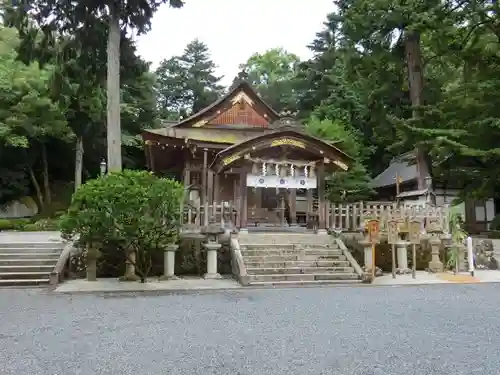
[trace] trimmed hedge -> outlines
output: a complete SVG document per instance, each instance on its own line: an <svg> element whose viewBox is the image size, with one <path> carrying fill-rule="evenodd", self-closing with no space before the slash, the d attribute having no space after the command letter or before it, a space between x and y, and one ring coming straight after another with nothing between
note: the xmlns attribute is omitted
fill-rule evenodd
<svg viewBox="0 0 500 375"><path fill-rule="evenodd" d="M56 219L42 219L38 220L27 218L22 218L18 219L0 219L0 231L52 231L59 230L59 221Z"/></svg>

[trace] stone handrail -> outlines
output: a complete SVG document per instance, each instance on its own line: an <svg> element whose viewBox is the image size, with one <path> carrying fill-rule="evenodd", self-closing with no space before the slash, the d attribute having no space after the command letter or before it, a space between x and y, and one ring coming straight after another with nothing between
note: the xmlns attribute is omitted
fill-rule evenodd
<svg viewBox="0 0 500 375"><path fill-rule="evenodd" d="M238 239L235 237L231 236L230 241L230 247L232 263L232 267L233 273L237 278L239 282L243 285L248 285L246 267L242 256Z"/></svg>
<svg viewBox="0 0 500 375"><path fill-rule="evenodd" d="M69 266L68 265L70 258L72 250L74 249L73 242L69 241L66 242L64 247L54 268L50 275L50 285L57 285L63 280L65 271L68 271Z"/></svg>
<svg viewBox="0 0 500 375"><path fill-rule="evenodd" d="M358 276L362 278L364 274L363 270L347 248L341 239L336 238L335 240L337 244L341 250L343 254L349 262Z"/></svg>

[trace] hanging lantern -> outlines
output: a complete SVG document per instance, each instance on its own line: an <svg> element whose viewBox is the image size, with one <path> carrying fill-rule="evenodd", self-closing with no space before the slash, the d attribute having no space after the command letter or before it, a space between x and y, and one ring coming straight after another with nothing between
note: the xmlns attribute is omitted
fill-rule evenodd
<svg viewBox="0 0 500 375"><path fill-rule="evenodd" d="M262 176L266 176L267 168L265 161L263 164L262 162Z"/></svg>
<svg viewBox="0 0 500 375"><path fill-rule="evenodd" d="M304 174L305 178L308 178L308 166L306 166L308 165L304 166Z"/></svg>

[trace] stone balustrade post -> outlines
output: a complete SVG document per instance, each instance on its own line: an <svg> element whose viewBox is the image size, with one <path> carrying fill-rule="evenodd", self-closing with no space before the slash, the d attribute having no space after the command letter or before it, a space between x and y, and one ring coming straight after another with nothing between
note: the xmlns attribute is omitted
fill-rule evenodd
<svg viewBox="0 0 500 375"><path fill-rule="evenodd" d="M364 256L364 261L365 273L369 273L372 267L372 246L371 242L366 240L363 240L359 242L363 246Z"/></svg>
<svg viewBox="0 0 500 375"><path fill-rule="evenodd" d="M431 260L428 265L429 269L433 272L443 272L444 267L439 257L439 253L441 242L441 240L437 237L430 237L429 241L431 248Z"/></svg>
<svg viewBox="0 0 500 375"><path fill-rule="evenodd" d="M203 245L206 250L207 254L207 272L204 276L205 279L218 279L222 276L218 273L217 266L217 257L218 251L222 246L221 244L214 242L208 242Z"/></svg>
<svg viewBox="0 0 500 375"><path fill-rule="evenodd" d="M179 278L175 274L175 253L179 248L179 246L175 244L171 244L167 246L164 252L164 274L160 278L160 280L174 280Z"/></svg>
<svg viewBox="0 0 500 375"><path fill-rule="evenodd" d="M397 266L400 272L405 271L403 272L409 271L408 264L408 256L407 245L408 245L406 241L400 241L395 244L397 255Z"/></svg>

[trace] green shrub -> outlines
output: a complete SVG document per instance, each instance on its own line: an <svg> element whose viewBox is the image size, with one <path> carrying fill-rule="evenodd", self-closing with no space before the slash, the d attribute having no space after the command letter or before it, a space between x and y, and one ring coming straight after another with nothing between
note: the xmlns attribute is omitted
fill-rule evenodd
<svg viewBox="0 0 500 375"><path fill-rule="evenodd" d="M58 219L40 219L34 223L34 230L37 231L55 231L59 230L60 224L60 220Z"/></svg>
<svg viewBox="0 0 500 375"><path fill-rule="evenodd" d="M24 225L24 227L20 230L27 232L32 232L41 231L38 228L36 223L31 223Z"/></svg>
<svg viewBox="0 0 500 375"><path fill-rule="evenodd" d="M97 249L102 256L108 244L113 244L113 251L120 253L120 257L128 256L135 252L136 256L135 267L143 283L152 268L152 253L157 252L163 252L168 244L177 242L180 211L180 203L185 190L181 184L173 180L155 177L152 173L144 171L134 171L126 170L119 173L112 173L87 182L76 191L67 214L62 217L60 225L63 237L73 239L78 238L76 245L83 249Z"/></svg>
<svg viewBox="0 0 500 375"><path fill-rule="evenodd" d="M490 230L493 231L500 231L500 214L499 214L494 217L495 218L491 221L490 226Z"/></svg>
<svg viewBox="0 0 500 375"><path fill-rule="evenodd" d="M0 219L0 231L20 231L24 230L25 226L31 223L31 219L20 218L22 219Z"/></svg>

